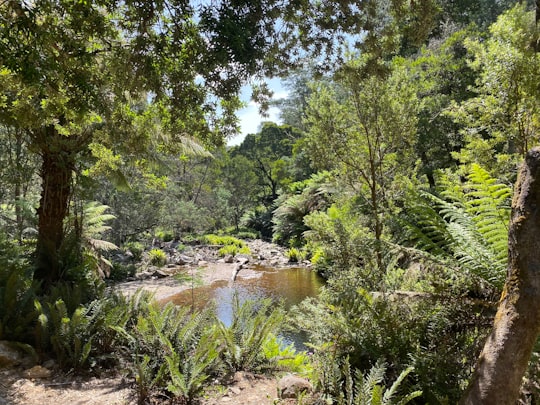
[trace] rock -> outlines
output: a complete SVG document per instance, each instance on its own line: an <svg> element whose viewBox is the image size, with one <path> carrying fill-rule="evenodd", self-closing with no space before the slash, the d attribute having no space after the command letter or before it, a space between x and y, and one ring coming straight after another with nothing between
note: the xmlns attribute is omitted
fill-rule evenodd
<svg viewBox="0 0 540 405"><path fill-rule="evenodd" d="M0 341L0 368L10 367L18 365L23 361L23 357L21 352L13 345L6 341Z"/></svg>
<svg viewBox="0 0 540 405"><path fill-rule="evenodd" d="M56 364L54 360L50 359L51 360L48 360L43 363L43 367L47 368L48 369L54 369L56 366Z"/></svg>
<svg viewBox="0 0 540 405"><path fill-rule="evenodd" d="M224 258L224 262L227 263L233 263L234 259L235 258L231 255L226 255Z"/></svg>
<svg viewBox="0 0 540 405"><path fill-rule="evenodd" d="M199 260L197 265L201 267L206 267L208 264L208 262L204 260Z"/></svg>
<svg viewBox="0 0 540 405"><path fill-rule="evenodd" d="M164 278L169 276L169 274L163 270L161 269L157 269L152 273L152 277L159 278Z"/></svg>
<svg viewBox="0 0 540 405"><path fill-rule="evenodd" d="M237 262L242 264L242 265L247 263L251 260L250 259L248 256L244 255L239 255L235 257Z"/></svg>
<svg viewBox="0 0 540 405"><path fill-rule="evenodd" d="M142 280L150 279L151 278L153 273L148 271L145 271L138 273L136 276L137 279Z"/></svg>
<svg viewBox="0 0 540 405"><path fill-rule="evenodd" d="M24 377L28 379L34 379L49 378L52 374L52 372L48 369L42 366L37 365L23 372Z"/></svg>
<svg viewBox="0 0 540 405"><path fill-rule="evenodd" d="M181 265L190 264L193 262L193 258L190 257L185 255L180 255L175 259L175 263L178 265Z"/></svg>
<svg viewBox="0 0 540 405"><path fill-rule="evenodd" d="M300 393L311 393L313 389L312 384L307 380L303 378L293 375L289 374L281 378L278 383L278 394L281 399L293 398L297 398Z"/></svg>

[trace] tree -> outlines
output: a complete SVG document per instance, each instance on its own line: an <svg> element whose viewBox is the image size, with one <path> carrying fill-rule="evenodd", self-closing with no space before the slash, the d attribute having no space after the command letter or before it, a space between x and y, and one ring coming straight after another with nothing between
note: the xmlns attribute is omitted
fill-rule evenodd
<svg viewBox="0 0 540 405"><path fill-rule="evenodd" d="M514 191L509 233L507 277L491 333L488 337L478 361L470 384L461 401L463 405L494 404L508 405L516 403L523 376L540 332L540 307L538 303L540 296L540 279L538 275L540 243L538 236L540 232L540 225L537 215L537 208L540 203L540 148L537 147L528 152L522 165Z"/></svg>
<svg viewBox="0 0 540 405"><path fill-rule="evenodd" d="M347 179L349 184L364 200L367 207L370 225L376 244L377 266L382 269L382 255L380 243L383 235L383 214L389 205L393 178L404 173L403 168L409 170L414 164L412 149L413 137L415 133L417 100L414 92L408 83L407 68L396 61L392 74L386 79L373 75L364 79L363 74L365 66L361 58L349 62L337 77L337 86L333 88L327 85L319 85L314 91L308 112L307 124L310 129L307 136L309 146L312 152L312 161L322 169L336 169Z"/></svg>
<svg viewBox="0 0 540 405"><path fill-rule="evenodd" d="M267 24L274 4L242 1L231 4L227 1L196 6L184 1L125 2L110 0L79 2L40 0L28 2L14 0L1 3L0 12L0 123L11 126L29 138L30 150L41 156L42 189L38 212L38 235L35 278L41 281L45 289L63 278L61 258L65 233L64 225L73 191L73 173L82 173L82 155L90 156L106 172L121 180L121 168L136 156L150 152L167 143L169 150L181 152L188 137L201 139L208 144L222 142L224 135L235 130L237 121L232 112L240 105L236 96L243 82L262 69L262 61L270 52L271 41L266 40L275 27Z"/></svg>
<svg viewBox="0 0 540 405"><path fill-rule="evenodd" d="M290 174L288 168L293 146L296 140L300 138L300 132L296 129L287 125L280 126L273 123L268 122L264 123L259 133L247 135L241 145L231 152L232 156L243 155L253 162L254 169L258 177L259 183L263 191L262 202L267 206L271 206L278 196L278 192L281 186L288 184L291 180Z"/></svg>
<svg viewBox="0 0 540 405"><path fill-rule="evenodd" d="M245 212L254 205L256 197L253 192L256 189L257 179L252 167L252 163L244 156L239 155L228 158L224 165L222 174L224 186L230 193L228 201L229 206L232 211L233 223L238 232L240 221Z"/></svg>
<svg viewBox="0 0 540 405"><path fill-rule="evenodd" d="M492 170L497 170L496 174L501 177L503 173L515 173L515 168L526 152L540 140L540 89L538 85L540 78L540 53L535 50L540 33L532 11L527 11L526 4L522 3L501 15L490 28L490 36L486 41L470 39L464 43L475 58L470 61L471 67L479 72L475 90L478 96L467 99L458 106L456 102L451 110L453 115L464 127L463 132L467 146L457 155L462 162L469 163L473 162L478 163ZM498 159L492 159L495 153Z"/></svg>

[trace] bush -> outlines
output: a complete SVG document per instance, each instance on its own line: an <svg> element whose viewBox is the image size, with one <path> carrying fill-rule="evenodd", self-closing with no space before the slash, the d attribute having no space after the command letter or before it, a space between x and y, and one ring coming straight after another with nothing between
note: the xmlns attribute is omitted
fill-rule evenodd
<svg viewBox="0 0 540 405"><path fill-rule="evenodd" d="M133 264L113 263L113 268L112 266L111 272L108 278L115 281L120 281L124 280L129 277L133 277L136 272L136 266Z"/></svg>
<svg viewBox="0 0 540 405"><path fill-rule="evenodd" d="M246 245L244 241L234 237L226 235L207 234L202 237L202 241L208 244L213 245L219 245L223 246L230 245L236 246L240 249Z"/></svg>
<svg viewBox="0 0 540 405"><path fill-rule="evenodd" d="M122 330L128 341L129 365L135 377L139 403L153 403L152 399L167 397L171 399L171 403L191 403L192 399L202 391L205 381L216 371L218 358L217 343L209 320L213 319L209 312L205 312L197 314L188 314L189 309L169 304L162 308L151 304L148 308L148 313L143 316L138 316L132 328Z"/></svg>
<svg viewBox="0 0 540 405"><path fill-rule="evenodd" d="M299 249L293 247L288 250L285 254L288 259L289 259L289 262L301 262L305 257L305 252L304 252Z"/></svg>
<svg viewBox="0 0 540 405"><path fill-rule="evenodd" d="M269 358L265 354L264 348L278 333L283 326L286 312L279 306L275 306L271 299L265 299L259 302L248 300L241 304L238 296L236 294L233 298L233 310L231 326L227 326L219 320L217 330L218 338L221 348L220 357L230 372L241 371L260 371L276 369L278 365L278 357Z"/></svg>
<svg viewBox="0 0 540 405"><path fill-rule="evenodd" d="M153 265L160 267L164 266L167 262L167 256L165 252L160 249L153 249L149 251L149 262Z"/></svg>
<svg viewBox="0 0 540 405"><path fill-rule="evenodd" d="M219 257L223 257L229 255L235 256L238 254L244 254L248 255L252 253L251 252L248 246L239 247L235 245L226 245L218 250Z"/></svg>
<svg viewBox="0 0 540 405"><path fill-rule="evenodd" d="M423 396L427 403L439 403L443 398L447 398L447 403L458 403L464 385L468 380L491 322L490 317L479 313L464 301L437 301L433 298L423 298L416 300L393 300L388 297L375 297L357 285L353 277L337 281L330 280L326 290L316 299L305 300L296 310L294 321L297 327L308 332L309 340L314 346L317 355L332 356L337 364L349 358L351 366L365 372L380 358L384 358L389 365L387 372L390 378L397 378L400 371L411 365L415 367L417 388L424 392ZM326 356L321 366L331 362Z"/></svg>
<svg viewBox="0 0 540 405"><path fill-rule="evenodd" d="M154 236L164 242L169 242L175 239L175 235L174 231L170 230L157 229Z"/></svg>
<svg viewBox="0 0 540 405"><path fill-rule="evenodd" d="M136 241L132 242L127 242L123 247L125 251L129 251L132 254L135 261L140 261L142 258L143 253L145 249L144 245L140 242Z"/></svg>
<svg viewBox="0 0 540 405"><path fill-rule="evenodd" d="M19 247L0 234L0 340L8 340L28 343L32 342L32 332L31 327L35 323L36 317L34 310L34 302L36 295L37 285L32 280L32 275L31 266L28 260L22 255Z"/></svg>

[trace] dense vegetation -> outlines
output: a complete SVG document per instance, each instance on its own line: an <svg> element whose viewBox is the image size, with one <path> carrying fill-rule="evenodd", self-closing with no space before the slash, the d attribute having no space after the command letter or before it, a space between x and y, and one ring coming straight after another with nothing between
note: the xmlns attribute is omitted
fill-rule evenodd
<svg viewBox="0 0 540 405"><path fill-rule="evenodd" d="M262 2L107 1L77 2L40 0L32 2L7 1L0 4L0 188L0 340L16 341L42 361L52 355L66 369L84 370L123 366L130 370L141 402L170 396L190 401L199 395L208 378L239 370L303 369L316 383L321 398L330 403L368 403L390 381L386 403L400 384L404 403L457 403L467 385L492 319L506 276L510 200L520 162L540 138L540 26L532 2L502 1L468 1ZM211 233L268 239L288 247L291 261L307 260L328 280L324 292L286 314L267 303L238 305L232 326L223 325L209 312L194 314L173 305L160 309L147 297L139 294L129 299L106 292L103 278L120 279L134 270L114 261L112 252L120 248L137 258L146 250L152 263L163 263L163 252L151 250L152 240L194 242ZM268 106L268 88L254 78L277 74L285 77L289 96L275 103L281 110L281 123L266 122L238 146L226 147L223 141L237 130L240 86L251 81L257 101ZM292 353L276 344L275 336L287 321L308 332L313 357ZM521 391L524 403L537 403L538 353L534 353ZM237 254L245 245L226 242L223 253Z"/></svg>

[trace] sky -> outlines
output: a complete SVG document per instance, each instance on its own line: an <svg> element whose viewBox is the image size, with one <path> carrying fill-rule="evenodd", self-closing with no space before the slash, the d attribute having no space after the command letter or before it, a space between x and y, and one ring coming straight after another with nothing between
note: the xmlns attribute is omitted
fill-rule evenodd
<svg viewBox="0 0 540 405"><path fill-rule="evenodd" d="M275 107L271 107L269 111L269 117L263 117L258 114L258 104L250 100L251 92L250 86L244 86L241 95L241 99L247 103L248 103L247 107L238 111L237 114L240 120L241 133L228 141L229 146L237 145L241 143L247 134L259 132L258 131L260 124L265 121L271 121L276 123L280 123L279 116L279 109ZM273 99L275 100L287 97L287 92L279 78L272 79L268 79L267 82L269 87L274 93Z"/></svg>

